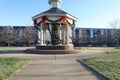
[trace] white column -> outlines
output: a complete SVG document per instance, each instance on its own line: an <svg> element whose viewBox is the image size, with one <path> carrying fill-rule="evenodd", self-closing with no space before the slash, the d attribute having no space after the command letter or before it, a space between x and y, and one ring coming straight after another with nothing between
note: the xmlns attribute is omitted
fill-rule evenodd
<svg viewBox="0 0 120 80"><path fill-rule="evenodd" d="M52 32L52 25L50 23L49 26L48 26L50 30L49 35L49 40L50 44L48 45L52 45L51 36L50 32Z"/></svg>
<svg viewBox="0 0 120 80"><path fill-rule="evenodd" d="M43 27L41 23L41 27L40 30L41 28L40 35L40 44L43 45Z"/></svg>
<svg viewBox="0 0 120 80"><path fill-rule="evenodd" d="M46 42L46 31L43 31L43 45L46 45L45 40Z"/></svg>
<svg viewBox="0 0 120 80"><path fill-rule="evenodd" d="M65 36L66 38L65 33L66 32L64 28L62 32L63 32L62 38L63 36L63 44L66 44L66 40Z"/></svg>
<svg viewBox="0 0 120 80"><path fill-rule="evenodd" d="M69 32L70 36L69 39L70 37L70 44L73 45L72 42L73 35L72 34L72 28L70 26L69 28L70 34Z"/></svg>
<svg viewBox="0 0 120 80"><path fill-rule="evenodd" d="M71 44L70 43L70 29L68 25L67 26L67 45Z"/></svg>
<svg viewBox="0 0 120 80"><path fill-rule="evenodd" d="M93 38L94 37L93 33L93 29L90 29L90 38Z"/></svg>
<svg viewBox="0 0 120 80"><path fill-rule="evenodd" d="M38 30L38 46L40 43L40 30Z"/></svg>
<svg viewBox="0 0 120 80"><path fill-rule="evenodd" d="M46 28L46 41L49 41L49 32Z"/></svg>
<svg viewBox="0 0 120 80"><path fill-rule="evenodd" d="M61 23L59 27L58 25L58 35L60 40L62 40L62 39L61 33L62 35L61 27ZM59 43L59 45L62 45L62 43Z"/></svg>

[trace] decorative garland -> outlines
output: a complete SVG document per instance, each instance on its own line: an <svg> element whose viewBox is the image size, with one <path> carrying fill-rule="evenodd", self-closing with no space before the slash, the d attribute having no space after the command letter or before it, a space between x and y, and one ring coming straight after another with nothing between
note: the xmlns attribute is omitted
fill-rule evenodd
<svg viewBox="0 0 120 80"><path fill-rule="evenodd" d="M42 16L42 19L38 24L36 20L34 20L34 28L35 26L38 30L39 29L38 26L40 26L41 23L44 24L46 20L50 22L57 22L61 21L63 23L67 22L72 25L73 25L73 28L75 26L75 22L74 20L72 24L67 20L65 16L62 16L60 19L56 20L51 20L46 17L47 16Z"/></svg>
<svg viewBox="0 0 120 80"><path fill-rule="evenodd" d="M66 19L67 23L68 23L72 26L70 27L75 27L75 23L76 23L74 20L72 24L67 20Z"/></svg>

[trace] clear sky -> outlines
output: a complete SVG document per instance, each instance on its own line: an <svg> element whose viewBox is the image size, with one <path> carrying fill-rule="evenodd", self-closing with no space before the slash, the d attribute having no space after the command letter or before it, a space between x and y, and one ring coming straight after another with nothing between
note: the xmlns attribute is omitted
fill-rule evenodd
<svg viewBox="0 0 120 80"><path fill-rule="evenodd" d="M78 19L76 26L77 27L87 27L91 28L95 27L99 27L103 28L104 27L108 27L110 21L114 20L116 17L116 19L120 19L120 0L62 0L62 2L61 9L77 17ZM16 26L20 26L33 25L31 17L35 15L44 11L48 10L50 7L48 3L48 0L0 0L0 25L2 26L9 25Z"/></svg>

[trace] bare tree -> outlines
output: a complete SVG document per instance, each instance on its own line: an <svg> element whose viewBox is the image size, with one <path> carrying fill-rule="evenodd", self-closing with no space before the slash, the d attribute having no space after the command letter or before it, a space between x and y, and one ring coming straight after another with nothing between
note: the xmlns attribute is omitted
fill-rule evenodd
<svg viewBox="0 0 120 80"><path fill-rule="evenodd" d="M103 37L100 32L101 31L98 31L96 39L97 41L97 45L102 46L103 38Z"/></svg>
<svg viewBox="0 0 120 80"><path fill-rule="evenodd" d="M22 35L22 40L24 44L24 46L30 46L30 43L38 41L37 40L37 35L36 37L37 33L37 31L36 33L34 29L33 31L33 27L26 27L23 32Z"/></svg>
<svg viewBox="0 0 120 80"><path fill-rule="evenodd" d="M0 30L0 38L1 36L0 41L0 45L3 41L3 36L4 38L3 32L4 31Z"/></svg>
<svg viewBox="0 0 120 80"><path fill-rule="evenodd" d="M114 21L110 22L110 27L114 28L113 29L113 35L115 38L116 43L116 47L119 48L120 38L120 20L116 19Z"/></svg>
<svg viewBox="0 0 120 80"><path fill-rule="evenodd" d="M5 43L9 46L14 43L14 38L15 36L13 28L9 26L7 26L3 28L2 35L2 42L3 42ZM4 34L4 35L3 36L3 34Z"/></svg>
<svg viewBox="0 0 120 80"><path fill-rule="evenodd" d="M86 46L87 46L90 41L90 39L89 35L85 29L82 34L81 41L81 45Z"/></svg>

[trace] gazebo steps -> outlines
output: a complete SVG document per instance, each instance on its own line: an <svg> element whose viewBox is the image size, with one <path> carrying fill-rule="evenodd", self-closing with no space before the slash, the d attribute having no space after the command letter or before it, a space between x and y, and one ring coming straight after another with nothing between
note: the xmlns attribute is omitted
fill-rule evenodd
<svg viewBox="0 0 120 80"><path fill-rule="evenodd" d="M29 49L25 50L26 53L37 54L67 54L80 53L82 51L80 50L46 50L34 49Z"/></svg>
<svg viewBox="0 0 120 80"><path fill-rule="evenodd" d="M58 46L60 45L55 46L51 46L45 45L46 46L42 45L44 46L39 45L41 46L36 46L36 49L43 50L73 50L73 45L62 45Z"/></svg>

